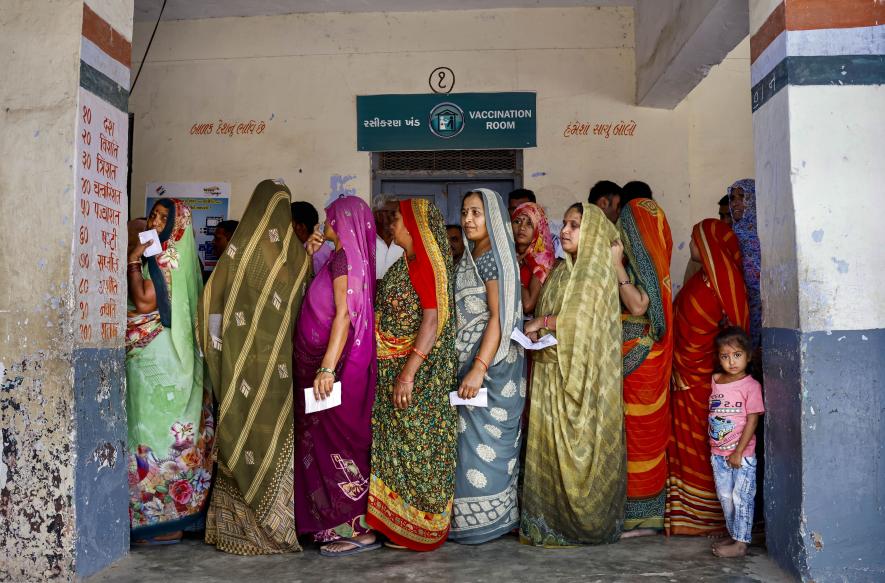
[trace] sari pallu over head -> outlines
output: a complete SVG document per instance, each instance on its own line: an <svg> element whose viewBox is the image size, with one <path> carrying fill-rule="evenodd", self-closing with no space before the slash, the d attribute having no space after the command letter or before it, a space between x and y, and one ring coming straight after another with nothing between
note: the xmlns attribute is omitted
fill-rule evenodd
<svg viewBox="0 0 885 583"><path fill-rule="evenodd" d="M652 199L633 199L622 211L618 225L627 259L627 270L630 281L648 295L649 302L646 314L634 317L626 309L622 312L625 421L627 448L627 496L625 529L663 527L667 473L666 454L670 428L669 393L673 346L673 314L670 269L672 250L671 232L664 211Z"/></svg>
<svg viewBox="0 0 885 583"><path fill-rule="evenodd" d="M520 216L528 216L535 230L535 236L526 253L525 260L533 275L543 284L553 267L555 261L554 246L547 218L543 208L535 203L529 202L520 205L512 212L511 221Z"/></svg>
<svg viewBox="0 0 885 583"><path fill-rule="evenodd" d="M300 549L296 536L293 499L294 487L294 436L292 372L291 368L293 325L309 275L310 268L305 251L292 230L289 188L267 179L256 187L242 220L208 282L201 303L199 329L208 372L218 404L217 454L218 474L207 521L206 541L229 553L249 555L279 553Z"/></svg>
<svg viewBox="0 0 885 583"><path fill-rule="evenodd" d="M692 240L698 248L704 269L704 275L721 303L722 310L730 325L738 326L747 331L749 323L749 318L746 289L743 277L742 258L737 237L732 229L725 223L716 219L706 219L693 227Z"/></svg>

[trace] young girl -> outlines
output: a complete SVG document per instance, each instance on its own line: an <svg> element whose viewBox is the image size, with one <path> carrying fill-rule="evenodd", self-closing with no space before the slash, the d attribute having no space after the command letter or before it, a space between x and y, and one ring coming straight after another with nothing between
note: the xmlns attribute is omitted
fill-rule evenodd
<svg viewBox="0 0 885 583"><path fill-rule="evenodd" d="M740 557L745 555L751 539L756 485L755 431L759 417L764 411L760 384L748 374L747 370L753 346L748 335L740 327L728 327L718 334L715 340L721 372L713 375L709 409L709 430L712 464L716 488L731 539L713 544L713 553L720 557Z"/></svg>

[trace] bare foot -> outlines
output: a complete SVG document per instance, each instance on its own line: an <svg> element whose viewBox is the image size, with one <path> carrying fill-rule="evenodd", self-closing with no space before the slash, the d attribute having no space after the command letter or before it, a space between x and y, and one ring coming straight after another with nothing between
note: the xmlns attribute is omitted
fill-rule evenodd
<svg viewBox="0 0 885 583"><path fill-rule="evenodd" d="M742 557L746 555L748 545L745 543L736 541L732 544L728 545L724 545L713 550L714 555L723 558L731 558Z"/></svg>
<svg viewBox="0 0 885 583"><path fill-rule="evenodd" d="M344 539L332 542L322 546L321 549L328 554L332 554L339 553L355 549L359 546L354 541L363 545L372 545L376 540L376 535L373 533L369 533L350 539Z"/></svg>
<svg viewBox="0 0 885 583"><path fill-rule="evenodd" d="M729 534L726 528L723 528L712 531L706 535L708 539L715 540L724 539L722 538L730 539Z"/></svg>
<svg viewBox="0 0 885 583"><path fill-rule="evenodd" d="M735 542L733 539L729 538L724 538L715 542L711 545L711 548L716 549L720 547L733 544Z"/></svg>
<svg viewBox="0 0 885 583"><path fill-rule="evenodd" d="M657 530L648 528L639 528L622 533L620 538L624 539L642 537L647 536L651 536L655 535L659 533Z"/></svg>

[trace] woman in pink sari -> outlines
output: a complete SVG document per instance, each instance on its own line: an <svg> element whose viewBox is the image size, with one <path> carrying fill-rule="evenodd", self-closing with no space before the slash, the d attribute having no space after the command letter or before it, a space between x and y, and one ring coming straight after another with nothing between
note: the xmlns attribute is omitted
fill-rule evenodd
<svg viewBox="0 0 885 583"><path fill-rule="evenodd" d="M320 548L323 556L346 556L381 546L365 520L369 487L372 407L375 399L376 357L373 302L375 287L375 223L370 209L361 198L343 196L327 207L324 237L335 245L335 251L313 280L305 296L296 326L294 348L296 406L295 499L298 535L312 535L317 542L326 543ZM317 399L329 397L336 380L341 382L341 405L306 415L304 389L312 387ZM308 253L319 247L323 238L316 234L308 241Z"/></svg>

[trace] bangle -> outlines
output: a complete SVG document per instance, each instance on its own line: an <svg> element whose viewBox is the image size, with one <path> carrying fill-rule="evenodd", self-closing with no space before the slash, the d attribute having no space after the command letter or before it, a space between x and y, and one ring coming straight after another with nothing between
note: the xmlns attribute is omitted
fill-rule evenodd
<svg viewBox="0 0 885 583"><path fill-rule="evenodd" d="M627 280L623 281L619 281L618 283L619 287L621 287L627 285L631 285L632 283L631 281Z"/></svg>
<svg viewBox="0 0 885 583"><path fill-rule="evenodd" d="M412 347L412 352L419 356L423 361L427 361L428 359L428 355L424 353L417 349L418 348Z"/></svg>
<svg viewBox="0 0 885 583"><path fill-rule="evenodd" d="M408 381L402 380L399 376L396 378L396 382L401 384L408 385L414 385L414 380L410 381Z"/></svg>
<svg viewBox="0 0 885 583"><path fill-rule="evenodd" d="M140 265L130 264L127 267L127 273L141 273L141 269Z"/></svg>
<svg viewBox="0 0 885 583"><path fill-rule="evenodd" d="M334 379L335 375L335 374L334 370L324 367L319 367L316 372L316 374L325 373L331 374Z"/></svg>
<svg viewBox="0 0 885 583"><path fill-rule="evenodd" d="M550 316L549 314L544 316L543 325L544 328L549 330L548 323L548 321Z"/></svg>
<svg viewBox="0 0 885 583"><path fill-rule="evenodd" d="M480 356L476 356L473 360L478 362L484 367L486 372L489 370L489 366Z"/></svg>
<svg viewBox="0 0 885 583"><path fill-rule="evenodd" d="M136 260L134 261L130 261L126 264L130 266L133 265L137 265L141 266L141 262L140 260Z"/></svg>

